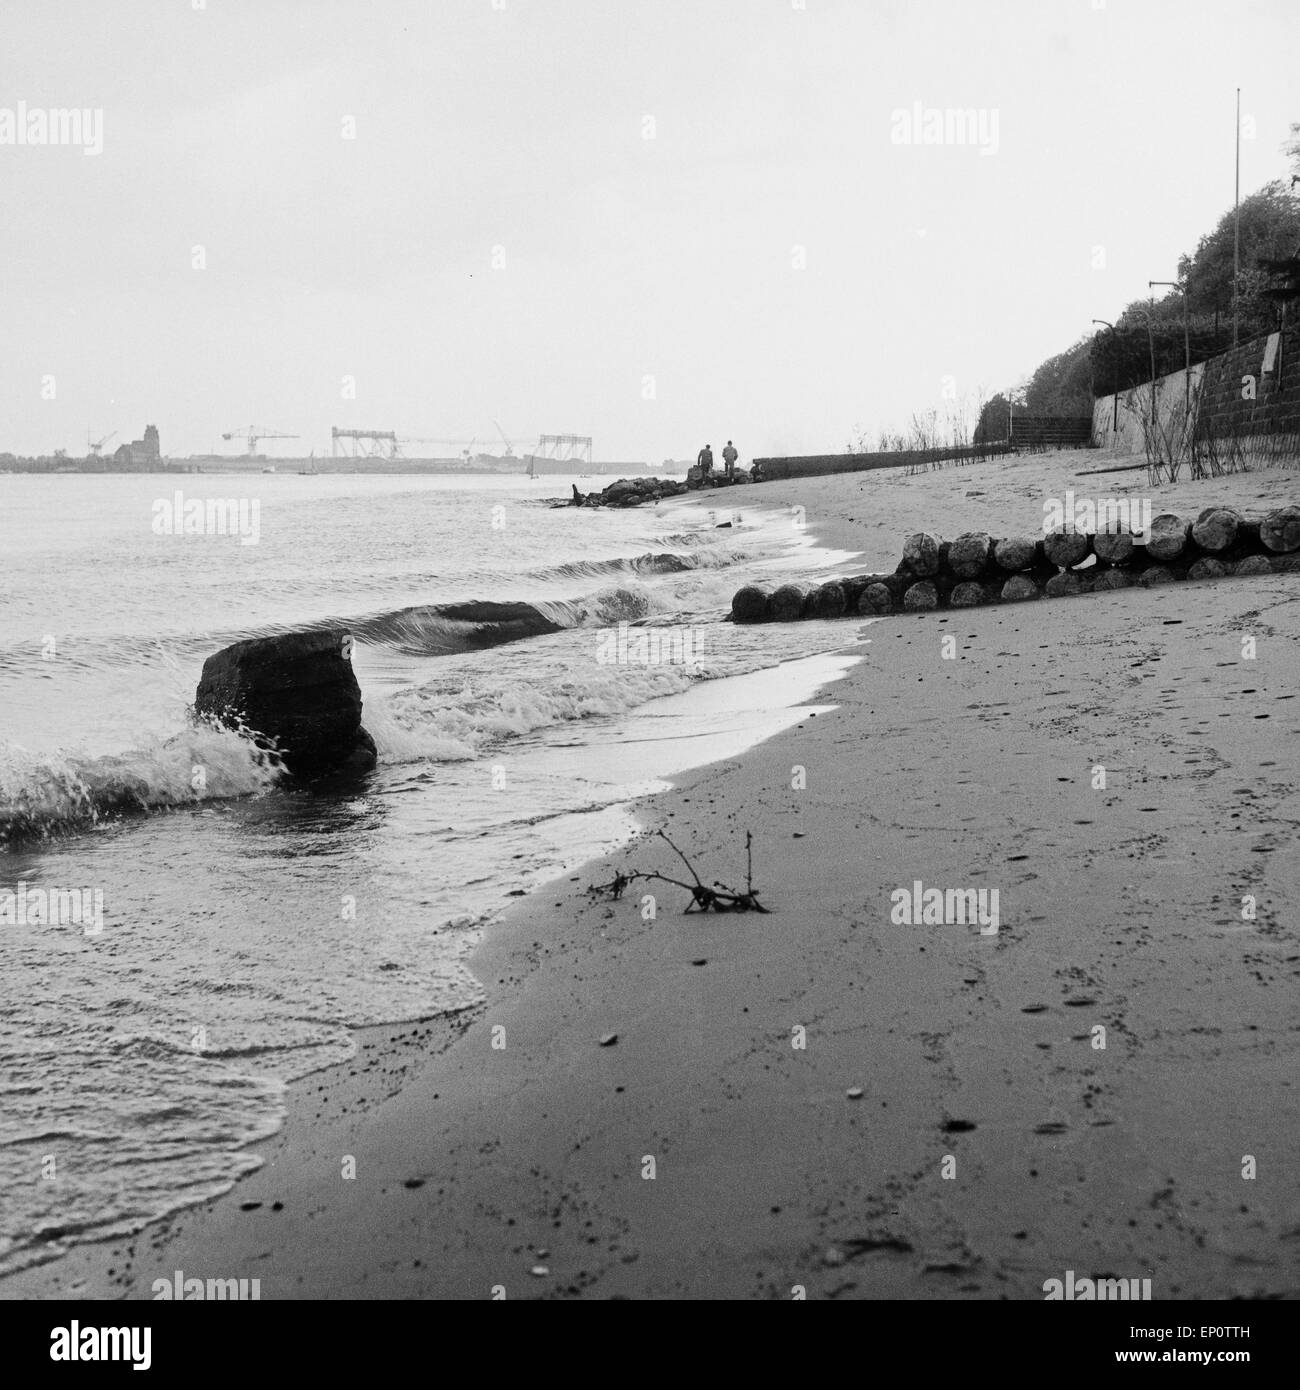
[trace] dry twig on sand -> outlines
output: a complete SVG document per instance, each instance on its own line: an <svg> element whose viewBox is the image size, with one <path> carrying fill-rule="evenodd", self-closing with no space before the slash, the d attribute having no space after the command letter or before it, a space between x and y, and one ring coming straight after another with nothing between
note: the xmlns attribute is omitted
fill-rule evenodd
<svg viewBox="0 0 1300 1390"><path fill-rule="evenodd" d="M747 871L746 888L743 893L717 881L710 886L704 884L689 859L662 829L655 833L682 859L693 879L691 884L655 871L616 872L610 883L589 885L588 892L594 896L608 893L617 902L630 883L639 880L658 880L686 890L692 895L686 911L747 912L770 913L759 901L758 892L752 887L752 832L746 831Z"/></svg>

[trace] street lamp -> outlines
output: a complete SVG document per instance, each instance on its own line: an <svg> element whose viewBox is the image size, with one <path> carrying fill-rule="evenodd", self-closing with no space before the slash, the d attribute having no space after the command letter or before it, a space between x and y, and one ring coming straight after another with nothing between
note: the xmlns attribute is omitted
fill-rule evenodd
<svg viewBox="0 0 1300 1390"><path fill-rule="evenodd" d="M1156 381L1156 361L1154 344L1153 321L1151 313L1147 310L1137 309L1144 319L1146 323L1148 333L1151 375L1151 418L1153 431L1158 420L1158 407Z"/></svg>
<svg viewBox="0 0 1300 1390"><path fill-rule="evenodd" d="M1185 418L1189 407L1190 385L1190 357L1188 315L1188 295L1186 285L1173 282L1166 282L1148 281L1148 287L1169 287L1178 290L1182 293L1185 348Z"/></svg>
<svg viewBox="0 0 1300 1390"><path fill-rule="evenodd" d="M1114 445L1118 427L1118 381L1119 373L1117 332L1113 324L1104 320L1094 319L1090 322L1097 324L1102 324L1109 329L1113 337L1113 391L1114 402L1112 432L1112 445Z"/></svg>

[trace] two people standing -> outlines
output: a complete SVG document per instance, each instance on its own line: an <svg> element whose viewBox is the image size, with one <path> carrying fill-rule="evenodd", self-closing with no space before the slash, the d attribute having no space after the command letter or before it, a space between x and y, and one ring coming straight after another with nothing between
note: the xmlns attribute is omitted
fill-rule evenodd
<svg viewBox="0 0 1300 1390"><path fill-rule="evenodd" d="M735 467L738 457L738 452L729 439L723 453L726 480L730 482L734 481ZM697 463L705 480L711 479L714 461L712 452L711 444L706 444L697 457Z"/></svg>

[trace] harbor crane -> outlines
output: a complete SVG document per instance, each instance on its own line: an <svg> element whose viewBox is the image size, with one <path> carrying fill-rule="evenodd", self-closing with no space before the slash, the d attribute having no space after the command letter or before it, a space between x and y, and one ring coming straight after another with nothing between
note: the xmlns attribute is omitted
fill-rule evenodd
<svg viewBox="0 0 1300 1390"><path fill-rule="evenodd" d="M515 454L512 442L505 434L498 422L494 418L493 423L497 431L506 447L506 457L514 458Z"/></svg>
<svg viewBox="0 0 1300 1390"><path fill-rule="evenodd" d="M243 438L247 442L246 456L251 458L256 456L257 444L261 439L295 439L301 436L254 425L249 425L222 433L222 439L228 441Z"/></svg>
<svg viewBox="0 0 1300 1390"><path fill-rule="evenodd" d="M117 430L106 435L97 441L93 441L90 437L90 433L88 430L87 441L89 452L95 457L100 457L102 449L113 438L117 436Z"/></svg>

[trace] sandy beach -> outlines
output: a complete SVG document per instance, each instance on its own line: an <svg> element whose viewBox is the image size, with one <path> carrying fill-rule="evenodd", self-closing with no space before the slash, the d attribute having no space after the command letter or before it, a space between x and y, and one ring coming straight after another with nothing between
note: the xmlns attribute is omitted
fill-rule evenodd
<svg viewBox="0 0 1300 1390"><path fill-rule="evenodd" d="M88 1246L7 1281L3 1295L151 1298L155 1279L257 1277L262 1298L1043 1298L1043 1282L1074 1272L1151 1280L1154 1299L1294 1296L1300 1285L1300 1195L1294 1147L1300 1043L1292 999L1300 972L1297 762L1300 588L1293 576L1264 577L842 624L846 651L860 659L798 723L738 757L712 763L635 806L644 838L516 902L468 960L488 1000L454 1019L366 1032L355 1060L291 1086L285 1128L255 1151L266 1161L227 1195L122 1239ZM953 466L909 477L896 470L769 484L718 497L718 512L783 507L827 544L860 553L856 571L893 568L909 531L1037 532L1047 496L1151 496L1157 511L1229 503L1254 514L1298 498L1300 470L1269 470L1148 491L1144 471L1087 476L1116 460L1083 450ZM753 832L755 884L770 914L686 915L684 891L637 883L617 902L586 891L626 867L678 873L663 828L708 880L744 881L744 832ZM891 921L893 894L923 886L997 891L998 929Z"/></svg>

